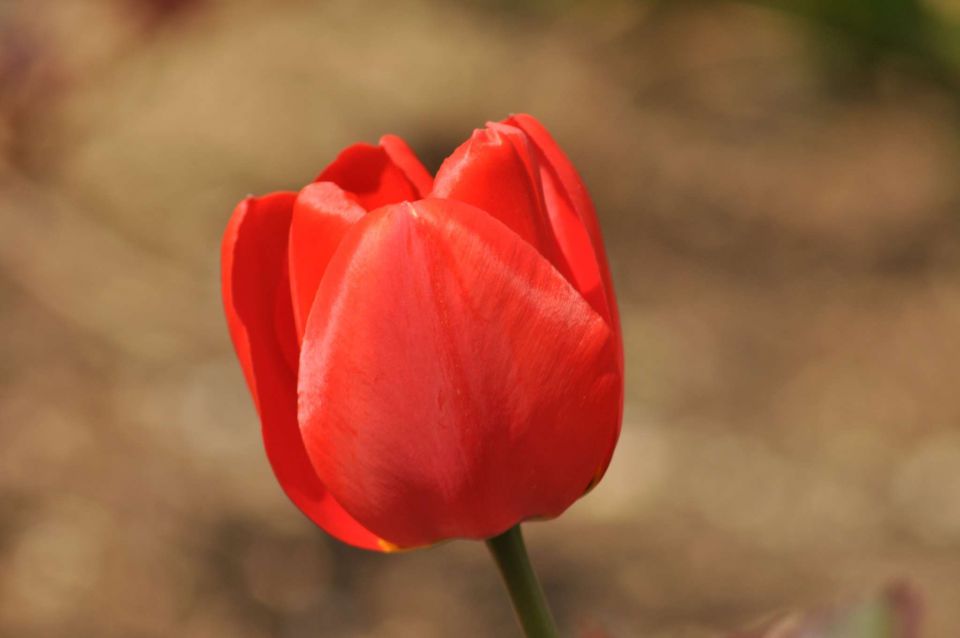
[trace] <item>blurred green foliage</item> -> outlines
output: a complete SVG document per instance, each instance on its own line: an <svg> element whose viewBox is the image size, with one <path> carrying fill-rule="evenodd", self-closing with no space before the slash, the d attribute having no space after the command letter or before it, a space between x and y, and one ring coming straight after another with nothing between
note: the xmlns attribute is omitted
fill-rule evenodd
<svg viewBox="0 0 960 638"><path fill-rule="evenodd" d="M744 0L751 3L783 11L800 18L813 28L817 37L818 51L827 71L846 86L862 85L879 67L889 64L905 64L956 91L960 89L960 28L951 17L935 6L921 0Z"/></svg>
<svg viewBox="0 0 960 638"><path fill-rule="evenodd" d="M919 638L921 621L921 599L912 587L898 582L874 597L846 606L800 614L790 614L759 629L745 633L734 634L729 638Z"/></svg>
<svg viewBox="0 0 960 638"><path fill-rule="evenodd" d="M911 73L940 83L960 93L960 25L956 17L960 12L952 13L930 0L723 0L728 4L745 4L765 7L795 18L812 36L813 50L827 77L840 90L869 88L876 78L877 72L890 66L907 66ZM471 0L474 5L514 19L522 17L550 18L578 8L594 9L601 0ZM670 10L693 4L718 4L718 0L635 0L640 4L659 10Z"/></svg>
<svg viewBox="0 0 960 638"><path fill-rule="evenodd" d="M886 601L874 600L862 604L854 608L846 615L842 616L823 627L822 637L827 638L898 638L896 630L897 621L895 612Z"/></svg>

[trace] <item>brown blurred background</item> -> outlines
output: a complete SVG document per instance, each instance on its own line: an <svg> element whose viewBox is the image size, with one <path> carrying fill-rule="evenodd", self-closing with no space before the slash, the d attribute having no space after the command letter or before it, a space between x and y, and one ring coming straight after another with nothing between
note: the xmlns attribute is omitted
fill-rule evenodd
<svg viewBox="0 0 960 638"><path fill-rule="evenodd" d="M611 469L603 484L556 522L527 525L528 542L562 626L571 634L603 628L613 636L696 637L717 635L775 611L853 598L902 578L923 591L928 637L960 635L960 152L960 3L947 0L798 0L790 2L391 2L384 0L0 0L0 636L21 637L415 637L519 635L484 545L462 541L399 556L372 555L333 543L298 513L276 486L262 452L256 418L223 325L218 285L218 242L231 208L245 194L302 186L344 145L392 131L405 136L433 169L475 127L513 111L530 111L546 122L580 167L600 209L625 322L628 371L625 429Z"/></svg>

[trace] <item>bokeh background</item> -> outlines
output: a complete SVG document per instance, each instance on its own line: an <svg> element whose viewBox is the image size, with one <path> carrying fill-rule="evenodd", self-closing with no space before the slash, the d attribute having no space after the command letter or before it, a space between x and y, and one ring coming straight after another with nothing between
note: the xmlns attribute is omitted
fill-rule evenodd
<svg viewBox="0 0 960 638"><path fill-rule="evenodd" d="M960 135L960 3L946 0L467 2L360 0L0 0L0 636L21 637L417 637L518 635L509 606L483 544L458 542L404 555L378 556L336 545L304 519L277 488L261 450L257 421L222 321L218 279L219 237L234 203L247 194L299 187L348 143L401 133L433 169L473 128L514 111L533 112L549 126L579 166L598 204L624 318L628 375L623 437L606 481L558 521L527 525L528 542L564 631L650 637L712 637L781 610L852 600L899 578L922 592L927 636L948 638L960 632Z"/></svg>

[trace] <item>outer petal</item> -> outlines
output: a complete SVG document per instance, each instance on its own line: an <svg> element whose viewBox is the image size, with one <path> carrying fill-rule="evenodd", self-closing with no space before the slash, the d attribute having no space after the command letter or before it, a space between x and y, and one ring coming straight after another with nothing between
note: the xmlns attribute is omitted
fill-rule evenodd
<svg viewBox="0 0 960 638"><path fill-rule="evenodd" d="M514 114L503 122L521 128L528 136L537 152L545 200L551 221L568 262L574 271L591 272L591 268L582 264L594 263L598 265L611 325L614 331L621 379L621 418L622 410L624 358L622 340L622 329L606 252L594 206L579 174L566 155L544 126L532 116L525 114ZM619 427L609 442L609 451L606 460L598 470L596 480L600 479L605 472L613 453L619 434ZM590 285L585 279L585 285Z"/></svg>
<svg viewBox="0 0 960 638"><path fill-rule="evenodd" d="M607 452L607 440L618 427L620 382L614 342L608 325L535 249L485 212L450 200L427 200L385 208L366 216L348 232L321 283L307 325L300 362L299 419L308 454L321 479L350 513L380 536L400 546L417 546L452 537L487 538L526 518L556 516L583 494Z"/></svg>
<svg viewBox="0 0 960 638"><path fill-rule="evenodd" d="M417 182L423 182L423 176L416 173L413 162L419 164L412 152L404 143L405 151L396 142L400 139L391 137L387 148L364 143L355 144L344 149L338 156L315 180L333 182L347 192L367 211L389 204L419 199L423 196ZM402 164L395 163L393 157L397 157ZM412 170L412 176L407 174Z"/></svg>
<svg viewBox="0 0 960 638"><path fill-rule="evenodd" d="M347 514L321 483L309 462L297 427L295 374L286 361L282 340L292 339L292 332L277 323L289 319L290 295L285 280L287 241L295 193L277 193L260 198L248 198L236 208L224 235L221 256L223 301L232 339L261 419L263 436L268 457L279 482L289 497L306 515L332 535L347 543L371 549L380 549L379 540Z"/></svg>
<svg viewBox="0 0 960 638"><path fill-rule="evenodd" d="M294 205L289 241L290 288L293 300L293 314L298 340L302 340L305 323L318 286L329 261L347 230L366 213L364 209L349 198L340 187L330 182L317 182L309 185L301 190Z"/></svg>

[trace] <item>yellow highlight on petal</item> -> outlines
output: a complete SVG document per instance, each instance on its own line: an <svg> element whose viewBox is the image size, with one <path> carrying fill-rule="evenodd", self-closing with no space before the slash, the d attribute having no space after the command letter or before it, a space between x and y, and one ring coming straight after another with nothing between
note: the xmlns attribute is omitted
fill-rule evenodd
<svg viewBox="0 0 960 638"><path fill-rule="evenodd" d="M383 552L388 553L392 553L396 552L401 551L400 547L381 538L378 538L377 542L379 547Z"/></svg>

